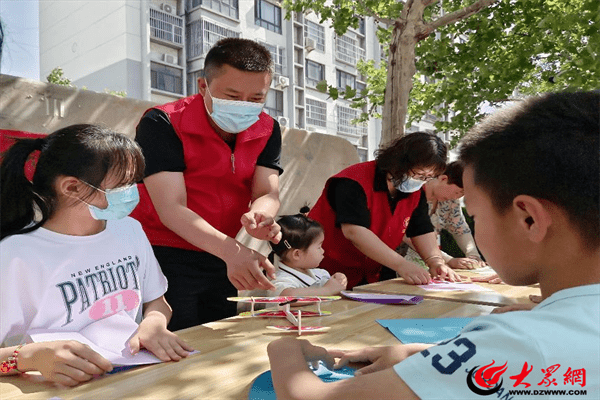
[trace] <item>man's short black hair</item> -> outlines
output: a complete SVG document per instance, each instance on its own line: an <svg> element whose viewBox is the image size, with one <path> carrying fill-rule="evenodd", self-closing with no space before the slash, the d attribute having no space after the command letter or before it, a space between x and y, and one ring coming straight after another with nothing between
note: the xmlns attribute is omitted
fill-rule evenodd
<svg viewBox="0 0 600 400"><path fill-rule="evenodd" d="M600 127L600 91L588 92L572 92L552 93L529 99L489 116L473 128L463 140L460 150L460 161L474 169L474 183L488 193L496 209L501 213L507 210L515 197L522 194L550 201L565 211L588 244L594 248L600 247L600 216L599 193L600 171L599 167L600 151L599 145Z"/></svg>
<svg viewBox="0 0 600 400"><path fill-rule="evenodd" d="M218 41L209 51L205 59L204 70L204 77L208 82L219 74L220 68L225 64L242 71L253 72L270 72L272 75L274 68L271 53L262 45L253 40L238 38L225 38Z"/></svg>

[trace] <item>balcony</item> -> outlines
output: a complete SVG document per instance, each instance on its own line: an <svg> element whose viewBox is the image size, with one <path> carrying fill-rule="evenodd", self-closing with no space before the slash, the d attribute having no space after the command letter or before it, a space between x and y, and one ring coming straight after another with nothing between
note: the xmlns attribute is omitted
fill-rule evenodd
<svg viewBox="0 0 600 400"><path fill-rule="evenodd" d="M336 106L337 118L337 132L341 135L350 137L355 140L364 136L368 134L368 130L367 126L361 123L357 124L351 122L360 117L360 113L358 110L348 107L338 105Z"/></svg>
<svg viewBox="0 0 600 400"><path fill-rule="evenodd" d="M365 59L366 55L366 50L358 46L358 41L347 36L343 35L344 36L337 36L335 39L335 56L336 60L355 66L360 59Z"/></svg>
<svg viewBox="0 0 600 400"><path fill-rule="evenodd" d="M183 18L177 16L173 14L152 8L150 8L150 28L151 38L160 40L160 41L175 45L180 49L183 45Z"/></svg>

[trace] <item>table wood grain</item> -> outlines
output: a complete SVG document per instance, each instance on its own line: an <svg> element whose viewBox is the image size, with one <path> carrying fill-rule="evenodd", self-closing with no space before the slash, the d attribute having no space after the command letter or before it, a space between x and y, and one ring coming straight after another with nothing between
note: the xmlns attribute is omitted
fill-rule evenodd
<svg viewBox="0 0 600 400"><path fill-rule="evenodd" d="M513 286L505 284L493 284L481 282L476 282L477 285L491 289L491 291L432 291L423 289L417 286L408 284L401 278L397 278L390 280L364 285L354 287L353 291L364 292L405 295L417 295L426 298L479 304L497 306L504 306L516 304L533 304L529 299L529 294L540 295L540 290L538 285L526 286ZM481 275L471 272L470 271L457 271L460 275L468 277L481 277Z"/></svg>
<svg viewBox="0 0 600 400"><path fill-rule="evenodd" d="M267 325L288 325L288 321L280 318L235 317L179 331L176 333L201 353L181 361L145 366L98 378L73 388L59 388L43 380L41 376L33 374L0 378L0 398L4 400L15 399L48 399L55 397L64 399L246 399L253 380L269 368L266 346L272 341L286 335L296 335L267 329ZM483 305L428 299L417 305L382 305L343 300L335 301L322 306L323 310L333 311L333 315L302 319L306 325L329 326L330 330L324 333L303 334L302 336L315 344L330 348L354 349L374 345L391 345L399 342L392 334L377 323L376 319L454 317L471 317L490 313L493 307Z"/></svg>

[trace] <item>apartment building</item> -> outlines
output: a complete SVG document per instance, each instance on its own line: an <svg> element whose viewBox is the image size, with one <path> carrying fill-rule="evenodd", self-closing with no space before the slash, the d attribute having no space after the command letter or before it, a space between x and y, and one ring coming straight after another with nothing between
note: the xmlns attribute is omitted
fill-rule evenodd
<svg viewBox="0 0 600 400"><path fill-rule="evenodd" d="M323 80L342 89L349 86L360 91L366 84L356 67L359 60L368 58L383 63L381 47L375 34L376 26L372 18L362 19L358 29L352 29L338 37L329 25L320 23L315 13L293 13L290 19L285 19L286 10L276 0L123 0L101 1L46 1L40 2L40 68L42 77L59 65L75 86L97 91L111 90L126 91L128 97L164 103L197 93L197 78L202 75L205 55L214 43L225 37L241 37L258 41L269 49L275 62L275 74L264 110L285 126L344 137L355 146L361 160L371 160L380 140L381 122L375 119L363 124L353 123L362 111L350 107L350 102L342 99L333 100L316 89L317 83ZM410 129L432 129L431 121L425 121Z"/></svg>

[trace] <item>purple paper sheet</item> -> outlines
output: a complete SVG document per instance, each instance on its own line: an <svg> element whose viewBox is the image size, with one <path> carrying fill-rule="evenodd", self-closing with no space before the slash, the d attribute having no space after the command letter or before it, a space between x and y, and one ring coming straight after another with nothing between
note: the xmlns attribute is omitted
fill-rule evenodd
<svg viewBox="0 0 600 400"><path fill-rule="evenodd" d="M422 296L400 295L381 294L375 293L361 293L349 291L342 291L341 294L353 300L364 302L383 304L403 304L408 305L417 304L424 300Z"/></svg>

